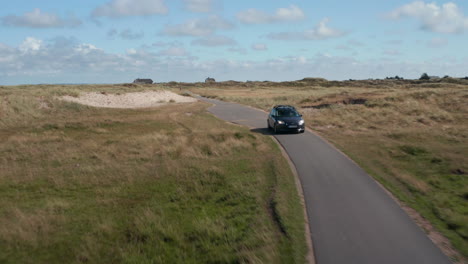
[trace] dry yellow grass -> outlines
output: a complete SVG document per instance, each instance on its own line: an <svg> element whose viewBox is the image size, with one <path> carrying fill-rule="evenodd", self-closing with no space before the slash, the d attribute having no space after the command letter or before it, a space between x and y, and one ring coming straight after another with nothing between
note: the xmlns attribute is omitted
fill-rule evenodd
<svg viewBox="0 0 468 264"><path fill-rule="evenodd" d="M249 262L258 263L303 262L306 249L304 235L304 218L292 174L274 142L266 136L251 133L247 128L226 124L206 112L207 104L198 103L143 109L99 109L56 100L56 96L75 93L79 90L92 91L120 92L134 88L118 85L92 87L56 86L0 87L1 114L0 129L0 218L0 263L120 263L124 262L145 263ZM278 223L271 214L272 204L282 217L283 223ZM286 226L287 235L280 230L278 225ZM162 89L156 86L148 86L141 89Z"/></svg>

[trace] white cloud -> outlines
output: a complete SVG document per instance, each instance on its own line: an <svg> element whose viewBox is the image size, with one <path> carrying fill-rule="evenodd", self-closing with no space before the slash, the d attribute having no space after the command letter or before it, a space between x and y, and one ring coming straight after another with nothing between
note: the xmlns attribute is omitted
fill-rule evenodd
<svg viewBox="0 0 468 264"><path fill-rule="evenodd" d="M306 36L311 39L324 39L336 37L343 35L343 32L336 29L331 28L326 25L329 21L329 19L328 18L324 18L314 29L307 31L306 32Z"/></svg>
<svg viewBox="0 0 468 264"><path fill-rule="evenodd" d="M185 49L181 47L171 47L169 48L164 50L158 53L158 55L169 56L185 56L189 55L186 49Z"/></svg>
<svg viewBox="0 0 468 264"><path fill-rule="evenodd" d="M91 44L83 43L84 44L79 44L75 49L75 51L84 55L86 55L94 51L96 51L100 50L95 46Z"/></svg>
<svg viewBox="0 0 468 264"><path fill-rule="evenodd" d="M120 37L124 39L131 40L140 39L144 37L144 33L142 32L135 32L129 29L124 29L126 30L121 31L119 35L120 35Z"/></svg>
<svg viewBox="0 0 468 264"><path fill-rule="evenodd" d="M166 41L158 41L152 44L150 45L154 47L158 47L175 46L182 46L183 44L182 42L178 41L164 42Z"/></svg>
<svg viewBox="0 0 468 264"><path fill-rule="evenodd" d="M468 17L466 17L455 3L451 2L446 3L439 7L436 3L426 3L423 1L415 1L413 2L402 6L387 14L387 17L395 20L407 17L412 17L418 19L421 25L421 29L434 32L450 34L451 33L462 33L468 30Z"/></svg>
<svg viewBox="0 0 468 264"><path fill-rule="evenodd" d="M96 8L92 13L93 17L109 17L116 18L128 16L147 16L160 14L164 14L168 13L168 9L163 0L113 0L105 4Z"/></svg>
<svg viewBox="0 0 468 264"><path fill-rule="evenodd" d="M1 51L11 50L11 46L10 48L9 46L5 44L0 42L0 51Z"/></svg>
<svg viewBox="0 0 468 264"><path fill-rule="evenodd" d="M136 49L132 48L128 49L126 51L128 55L134 55L138 53Z"/></svg>
<svg viewBox="0 0 468 264"><path fill-rule="evenodd" d="M214 3L214 0L183 0L184 4L186 9L192 12L199 12L203 13L210 12L212 11Z"/></svg>
<svg viewBox="0 0 468 264"><path fill-rule="evenodd" d="M271 20L271 16L261 11L252 8L238 13L237 15L237 19L243 23L250 24L259 24L272 22Z"/></svg>
<svg viewBox="0 0 468 264"><path fill-rule="evenodd" d="M319 40L339 37L344 35L345 32L332 28L327 25L329 21L329 18L325 18L317 25L311 29L300 32L290 32L272 33L267 36L268 38L278 40Z"/></svg>
<svg viewBox="0 0 468 264"><path fill-rule="evenodd" d="M233 29L234 25L221 17L216 15L209 17L205 19L195 19L189 20L182 24L170 25L166 25L162 32L163 35L176 36L207 36L212 34L218 30L222 30Z"/></svg>
<svg viewBox="0 0 468 264"><path fill-rule="evenodd" d="M108 33L108 37L115 38L113 37L118 36L123 39L128 40L132 40L141 39L144 37L144 33L140 31L141 32L136 32L130 29L125 29L119 32L119 31L115 29L111 29Z"/></svg>
<svg viewBox="0 0 468 264"><path fill-rule="evenodd" d="M82 22L78 19L72 16L65 18L61 18L54 14L42 12L39 8L36 8L32 11L24 14L20 16L13 15L5 16L1 18L2 24L8 26L22 27L41 28L67 27L72 27L79 26Z"/></svg>
<svg viewBox="0 0 468 264"><path fill-rule="evenodd" d="M279 21L289 21L302 20L306 17L305 16L304 12L298 7L294 5L292 5L288 8L281 8L277 9L274 18Z"/></svg>
<svg viewBox="0 0 468 264"><path fill-rule="evenodd" d="M261 24L279 22L292 21L296 21L305 19L305 14L300 8L295 5L292 5L286 8L278 8L274 14L268 14L262 11L253 8L245 10L240 12L236 15L238 20L243 23L248 24Z"/></svg>
<svg viewBox="0 0 468 264"><path fill-rule="evenodd" d="M18 83L27 83L28 78L36 78L37 82L46 82L42 78L46 76L50 78L49 83L56 79L56 82L67 82L64 76L73 76L75 82L82 83L84 79L81 73L85 74L88 73L95 75L110 68L118 66L117 56L107 53L91 44L77 43L75 39L57 38L46 42L36 38L28 37L17 48L13 48L9 50L8 54L4 54L8 60L4 61L0 64L0 79L7 77L12 81ZM77 76L76 72L81 72Z"/></svg>
<svg viewBox="0 0 468 264"><path fill-rule="evenodd" d="M227 51L240 54L244 55L247 54L247 49L238 47L234 47L227 49Z"/></svg>
<svg viewBox="0 0 468 264"><path fill-rule="evenodd" d="M268 48L266 44L261 43L258 43L254 44L250 47L254 50L260 51L264 51L268 50Z"/></svg>
<svg viewBox="0 0 468 264"><path fill-rule="evenodd" d="M392 49L386 49L388 50L384 50L383 53L385 55L394 56L398 56L403 54L398 50Z"/></svg>
<svg viewBox="0 0 468 264"><path fill-rule="evenodd" d="M20 44L19 49L22 53L33 52L40 50L40 49L41 48L43 41L32 37L28 37Z"/></svg>
<svg viewBox="0 0 468 264"><path fill-rule="evenodd" d="M447 39L439 38L434 38L429 41L428 40L427 46L431 48L440 48L446 46L447 46L448 42Z"/></svg>
<svg viewBox="0 0 468 264"><path fill-rule="evenodd" d="M232 46L237 44L237 42L233 39L225 36L221 36L216 35L212 36L209 36L202 38L197 39L191 42L192 45L196 45L212 47L217 46Z"/></svg>
<svg viewBox="0 0 468 264"><path fill-rule="evenodd" d="M1 43L0 42L0 69L1 71L2 66L1 65L7 65L15 59L15 49L5 44ZM0 71L0 76L1 77L1 75L2 75ZM1 82L1 78L0 79L0 83Z"/></svg>

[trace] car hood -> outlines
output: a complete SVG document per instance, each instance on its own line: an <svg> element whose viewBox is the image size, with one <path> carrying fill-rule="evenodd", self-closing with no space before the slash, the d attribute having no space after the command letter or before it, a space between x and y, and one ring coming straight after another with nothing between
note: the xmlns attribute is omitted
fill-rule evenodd
<svg viewBox="0 0 468 264"><path fill-rule="evenodd" d="M303 119L300 117L279 117L278 120L281 120L287 122L298 122Z"/></svg>

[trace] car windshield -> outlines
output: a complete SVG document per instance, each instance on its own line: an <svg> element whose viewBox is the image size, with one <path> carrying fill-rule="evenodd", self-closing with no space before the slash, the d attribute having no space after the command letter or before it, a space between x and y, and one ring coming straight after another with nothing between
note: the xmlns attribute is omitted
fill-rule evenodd
<svg viewBox="0 0 468 264"><path fill-rule="evenodd" d="M278 109L277 114L278 117L298 117L300 116L298 112L292 109Z"/></svg>

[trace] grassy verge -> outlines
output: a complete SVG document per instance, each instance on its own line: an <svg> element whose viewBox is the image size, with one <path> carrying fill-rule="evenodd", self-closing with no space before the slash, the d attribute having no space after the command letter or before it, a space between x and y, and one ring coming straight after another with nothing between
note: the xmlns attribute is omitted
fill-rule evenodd
<svg viewBox="0 0 468 264"><path fill-rule="evenodd" d="M303 114L309 127L332 142L357 162L379 181L399 199L416 210L449 239L465 258L468 256L468 125L468 107L466 103L468 98L468 81L449 79L428 82L410 81L363 81L329 82L319 79L314 79L284 83L275 83L261 82L226 84L191 87L194 92L228 101L234 101L267 110L276 104L291 104L297 106Z"/></svg>
<svg viewBox="0 0 468 264"><path fill-rule="evenodd" d="M207 113L205 104L174 104L159 108L133 110L99 109L55 100L54 96L77 93L82 90L89 91L125 92L134 88L122 86L106 87L33 86L29 87L0 87L0 195L0 263L294 263L303 263L306 251L304 232L304 218L292 174L275 143L267 137L251 133L248 129L224 123Z"/></svg>

